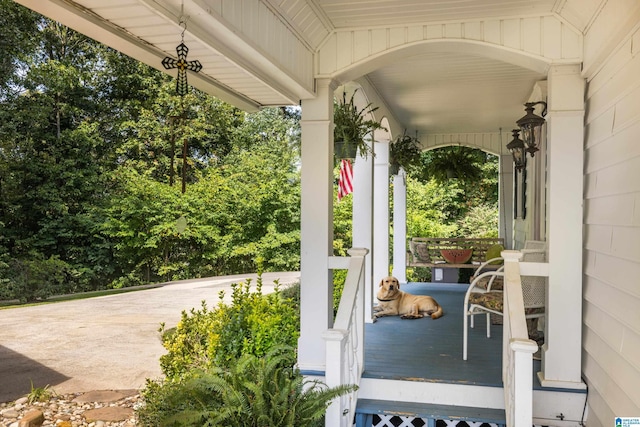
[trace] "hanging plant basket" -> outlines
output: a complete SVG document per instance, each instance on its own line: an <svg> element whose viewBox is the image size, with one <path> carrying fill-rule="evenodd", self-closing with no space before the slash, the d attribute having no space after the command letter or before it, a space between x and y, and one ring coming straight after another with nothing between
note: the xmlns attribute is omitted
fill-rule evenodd
<svg viewBox="0 0 640 427"><path fill-rule="evenodd" d="M371 146L366 142L371 140L373 131L383 128L381 123L369 118L379 107L372 107L371 103L367 104L363 109L356 106L354 98L357 90L355 90L348 101L344 92L341 100L334 102L334 142L335 140L334 152L336 158L355 158L357 153L365 159L369 153L373 154ZM339 146L340 142L344 145Z"/></svg>
<svg viewBox="0 0 640 427"><path fill-rule="evenodd" d="M341 159L355 159L357 154L357 150L358 146L356 144L343 141L334 141L334 157Z"/></svg>
<svg viewBox="0 0 640 427"><path fill-rule="evenodd" d="M392 161L389 166L389 171L390 175L397 175L399 174L400 166L397 162L393 161Z"/></svg>
<svg viewBox="0 0 640 427"><path fill-rule="evenodd" d="M412 165L417 163L420 161L421 153L420 143L417 138L417 132L415 139L408 135L407 135L405 130L403 134L399 136L389 144L390 168L390 172L394 175L398 173L400 167L403 167L406 171Z"/></svg>
<svg viewBox="0 0 640 427"><path fill-rule="evenodd" d="M434 151L432 159L429 165L432 176L437 180L441 182L445 182L450 179L459 179L468 182L473 182L478 180L481 175L481 170L477 163L476 156L473 149L460 146L442 147Z"/></svg>

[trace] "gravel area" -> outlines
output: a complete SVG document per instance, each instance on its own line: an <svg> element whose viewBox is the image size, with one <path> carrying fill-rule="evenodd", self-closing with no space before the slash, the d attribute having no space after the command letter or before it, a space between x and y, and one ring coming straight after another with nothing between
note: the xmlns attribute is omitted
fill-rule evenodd
<svg viewBox="0 0 640 427"><path fill-rule="evenodd" d="M135 407L140 404L140 396L136 390L128 390L124 391L97 391L86 393L75 393L60 395L53 395L46 401L29 403L26 397L21 398L13 402L0 403L0 427L18 427L20 422L26 416L35 419L40 418L33 425L68 427L129 427L136 426Z"/></svg>

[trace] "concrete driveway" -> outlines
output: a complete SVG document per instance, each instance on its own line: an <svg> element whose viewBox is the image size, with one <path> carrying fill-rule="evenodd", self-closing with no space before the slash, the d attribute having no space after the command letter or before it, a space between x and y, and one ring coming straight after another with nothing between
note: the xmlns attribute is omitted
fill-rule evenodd
<svg viewBox="0 0 640 427"><path fill-rule="evenodd" d="M252 277L252 289L256 282L256 274L208 278L169 283L155 288L107 296L28 307L0 310L0 402L12 401L31 391L31 380L35 388L48 385L59 394L97 390L143 389L147 378L161 377L159 358L164 352L158 330L163 321L167 327L175 326L180 319L182 311L200 307L203 300L212 308L219 302L219 291L226 290L226 299L230 300L232 283L240 283ZM299 272L263 273L263 294L272 291L274 279L285 285L299 281Z"/></svg>

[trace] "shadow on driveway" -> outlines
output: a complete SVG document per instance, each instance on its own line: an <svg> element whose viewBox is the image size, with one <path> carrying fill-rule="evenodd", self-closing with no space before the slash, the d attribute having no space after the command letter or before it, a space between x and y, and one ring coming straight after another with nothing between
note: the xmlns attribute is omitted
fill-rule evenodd
<svg viewBox="0 0 640 427"><path fill-rule="evenodd" d="M54 388L54 386L63 382L70 378L34 360L13 351L6 347L0 345L0 380L0 402L6 402L15 400L29 393L32 387L32 382L34 388L43 388L47 386Z"/></svg>

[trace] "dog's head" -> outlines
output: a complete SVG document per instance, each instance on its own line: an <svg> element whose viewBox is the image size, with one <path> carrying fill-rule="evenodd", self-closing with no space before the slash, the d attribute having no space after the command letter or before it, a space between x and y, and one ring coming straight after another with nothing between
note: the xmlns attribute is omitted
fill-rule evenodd
<svg viewBox="0 0 640 427"><path fill-rule="evenodd" d="M387 276L380 281L379 288L380 288L377 294L377 298L382 301L383 300L393 300L399 295L400 291L400 285L398 279L392 276Z"/></svg>

